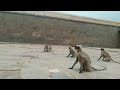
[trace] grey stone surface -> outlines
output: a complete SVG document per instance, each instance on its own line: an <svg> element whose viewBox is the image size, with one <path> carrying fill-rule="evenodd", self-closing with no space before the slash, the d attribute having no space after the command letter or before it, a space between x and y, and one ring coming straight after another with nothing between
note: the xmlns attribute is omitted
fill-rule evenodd
<svg viewBox="0 0 120 90"><path fill-rule="evenodd" d="M91 72L84 72L80 74L78 68L79 70L79 63L75 66L73 70L70 70L67 68L71 67L75 60L75 58L68 58L66 57L69 51L68 50L68 46L52 45L54 53L56 53L56 55L53 54L49 52L48 53L44 53L42 52L44 47L44 45L38 44L30 45L32 44L9 44L5 43L7 44L0 44L0 79L120 79L120 74L119 70L120 68L120 64L115 63L113 62L109 62L97 61L100 55L100 48L96 47L89 47L83 48L84 51L89 54L90 57L92 62L93 67L98 68L96 69L100 69L104 68L99 65L103 65L107 67L107 70L103 71L94 71L94 70ZM112 48L105 48L110 54L112 56L113 60L120 62L120 49Z"/></svg>

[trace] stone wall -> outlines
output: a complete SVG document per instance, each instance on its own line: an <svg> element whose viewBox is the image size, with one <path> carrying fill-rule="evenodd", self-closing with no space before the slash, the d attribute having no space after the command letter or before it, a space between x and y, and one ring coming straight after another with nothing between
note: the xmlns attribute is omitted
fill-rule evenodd
<svg viewBox="0 0 120 90"><path fill-rule="evenodd" d="M26 15L20 14L6 13L0 12L0 41L8 41L15 42L34 43L38 43L42 44L46 42L46 41L52 44L64 45L75 44L80 44L88 46L107 47L120 47L120 33L118 32L120 29L119 27L96 24L88 23L81 22L68 20L53 18L40 16Z"/></svg>

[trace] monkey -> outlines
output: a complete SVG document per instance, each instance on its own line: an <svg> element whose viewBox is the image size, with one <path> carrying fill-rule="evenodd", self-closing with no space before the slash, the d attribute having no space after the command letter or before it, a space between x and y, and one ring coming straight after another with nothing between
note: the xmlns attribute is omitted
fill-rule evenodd
<svg viewBox="0 0 120 90"><path fill-rule="evenodd" d="M106 52L102 47L101 49L101 55L99 59L98 58L98 62L103 56L103 59L101 60L108 62L112 61L116 63L120 64L120 62L117 62L113 60L108 52Z"/></svg>
<svg viewBox="0 0 120 90"><path fill-rule="evenodd" d="M78 63L78 59L76 59L76 60L71 68L68 69L73 69L76 64ZM76 52L77 50L76 51L77 48L78 47L82 48L81 44L80 46L74 45L76 46L72 46L75 47ZM76 58L77 58L77 57L76 56ZM83 67L83 69L84 69L84 68Z"/></svg>
<svg viewBox="0 0 120 90"><path fill-rule="evenodd" d="M82 51L84 50L80 49L82 48L78 46L75 46L76 52L77 50L77 55L76 60L72 67L72 68L68 68L70 69L74 69L73 68L77 62L81 63L80 64L80 68L79 71L80 69L79 73L82 73L83 71L90 72L92 71L92 69L96 71L102 71L108 69L104 66L103 65L104 69L99 70L94 68L94 67L91 66L91 61L89 55Z"/></svg>
<svg viewBox="0 0 120 90"><path fill-rule="evenodd" d="M54 53L52 54L56 55L53 51L51 45L49 43L49 52Z"/></svg>
<svg viewBox="0 0 120 90"><path fill-rule="evenodd" d="M71 54L72 56L71 57L75 57L76 54L74 50L70 47L69 48L69 55L67 56L68 58Z"/></svg>
<svg viewBox="0 0 120 90"><path fill-rule="evenodd" d="M50 44L49 45L49 51L52 51L52 48Z"/></svg>
<svg viewBox="0 0 120 90"><path fill-rule="evenodd" d="M79 62L81 66L79 70L81 71L79 73L82 73L82 71L88 71L89 72L91 71L91 68L92 68L90 64L91 64L91 62L89 56L81 50L81 47L80 46L75 46L75 48L77 52L77 57L76 57L76 60L75 63L73 64L72 68L69 68L69 69L73 69L74 66ZM78 48L80 48L78 49ZM80 52L80 51L82 51ZM80 49L80 50L79 49ZM79 51L78 51L79 50ZM83 56L82 56L83 55ZM85 56L86 55L86 56Z"/></svg>
<svg viewBox="0 0 120 90"><path fill-rule="evenodd" d="M46 43L45 48L44 46L44 51L42 52L50 52L54 54L55 55L56 55L52 50L52 49L51 45Z"/></svg>
<svg viewBox="0 0 120 90"><path fill-rule="evenodd" d="M47 43L46 44L44 48L44 52L49 52L49 47Z"/></svg>

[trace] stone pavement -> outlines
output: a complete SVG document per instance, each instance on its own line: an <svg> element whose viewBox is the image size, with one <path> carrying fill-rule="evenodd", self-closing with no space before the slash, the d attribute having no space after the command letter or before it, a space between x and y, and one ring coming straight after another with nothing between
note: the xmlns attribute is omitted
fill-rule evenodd
<svg viewBox="0 0 120 90"><path fill-rule="evenodd" d="M91 47L83 48L84 51L89 54L92 62L92 64L95 68L99 68L98 69L104 68L99 65L103 65L107 67L107 70L103 71L94 71L94 70L91 72L84 72L81 74L77 73L79 72L79 64L77 64L73 70L70 70L67 68L71 67L75 60L75 58L68 58L66 57L68 53L68 46L62 46L56 45L52 46L53 48L54 53L56 53L56 55L50 52L42 52L43 50L44 45L36 44L13 44L3 43L5 44L0 44L0 79L120 79L120 64L117 64L113 62L109 62L97 61L100 55L100 48ZM111 49L107 48L106 50L110 53L113 59L113 60L118 61L120 62L120 49Z"/></svg>

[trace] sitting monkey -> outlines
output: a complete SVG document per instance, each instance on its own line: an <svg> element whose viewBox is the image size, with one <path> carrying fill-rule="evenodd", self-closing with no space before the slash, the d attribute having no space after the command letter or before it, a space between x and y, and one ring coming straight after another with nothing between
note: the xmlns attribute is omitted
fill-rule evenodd
<svg viewBox="0 0 120 90"><path fill-rule="evenodd" d="M47 42L44 48L43 52L50 52L54 54L55 55L56 55L52 50L52 48L50 44L48 46Z"/></svg>
<svg viewBox="0 0 120 90"><path fill-rule="evenodd" d="M68 58L71 54L72 56L71 57L75 57L76 54L74 50L70 47L69 48L69 55L67 56Z"/></svg>
<svg viewBox="0 0 120 90"><path fill-rule="evenodd" d="M99 59L97 60L100 60L103 56L103 59L101 60L109 62L111 61L111 55L110 57L109 53L107 53L102 47L101 49L101 55Z"/></svg>
<svg viewBox="0 0 120 90"><path fill-rule="evenodd" d="M77 46L75 46L76 52L77 50L76 60L72 67L68 69L73 69L73 68L77 63L78 61L80 64L80 69L79 73L82 73L84 71L91 72L93 68L95 71L102 71L108 69L104 66L103 65L104 69L95 69L95 68L91 66L91 61L89 55L84 52L81 47Z"/></svg>
<svg viewBox="0 0 120 90"><path fill-rule="evenodd" d="M49 52L49 47L47 43L46 44L44 48L44 52Z"/></svg>

